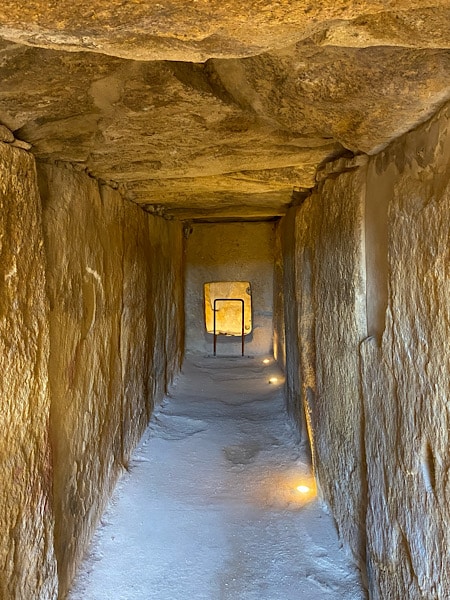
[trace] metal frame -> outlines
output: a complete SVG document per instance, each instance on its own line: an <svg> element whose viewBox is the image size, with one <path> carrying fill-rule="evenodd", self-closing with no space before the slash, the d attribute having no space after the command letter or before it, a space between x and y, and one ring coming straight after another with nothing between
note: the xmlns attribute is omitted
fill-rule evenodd
<svg viewBox="0 0 450 600"><path fill-rule="evenodd" d="M244 356L244 339L245 333L244 329L245 323L245 304L244 299L240 298L215 298L213 305L213 310L214 318L213 320L214 324L213 328L214 332L213 337L213 355L216 356L217 337L216 328L216 312L219 310L215 307L217 302L240 302L242 305L242 356Z"/></svg>

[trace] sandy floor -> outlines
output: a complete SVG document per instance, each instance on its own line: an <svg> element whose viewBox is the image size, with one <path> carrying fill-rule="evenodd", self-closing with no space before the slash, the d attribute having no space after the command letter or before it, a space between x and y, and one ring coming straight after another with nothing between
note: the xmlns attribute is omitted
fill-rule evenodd
<svg viewBox="0 0 450 600"><path fill-rule="evenodd" d="M331 518L322 511L316 499L307 459L298 444L296 434L283 411L282 376L273 363L263 365L261 359L221 359L190 357L171 392L155 412L151 423L131 461L130 472L122 477L70 596L70 600L358 600L365 598L358 575L340 547ZM296 487L303 484L313 489L307 493L300 493ZM268 383L272 376L278 377L278 382Z"/></svg>

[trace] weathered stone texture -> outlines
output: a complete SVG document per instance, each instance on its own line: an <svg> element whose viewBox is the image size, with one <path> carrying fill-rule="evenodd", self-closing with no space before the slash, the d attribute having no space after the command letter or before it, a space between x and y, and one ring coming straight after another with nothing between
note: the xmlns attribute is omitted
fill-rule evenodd
<svg viewBox="0 0 450 600"><path fill-rule="evenodd" d="M32 144L32 151L41 161L69 161L98 179L120 188L122 195L155 211L179 218L248 216L262 218L285 214L294 188L314 186L317 167L348 150L372 154L428 117L450 97L450 56L448 50L395 47L348 48L301 42L249 58L211 59L204 64L183 62L127 60L90 52L61 52L13 44L0 40L0 121L19 138Z"/></svg>
<svg viewBox="0 0 450 600"><path fill-rule="evenodd" d="M0 598L7 600L22 600L26 598L55 599L57 592L56 564L53 548L53 523L51 482L52 474L48 441L50 400L47 382L47 370L49 350L48 305L45 293L45 263L42 245L41 213L33 158L25 152L0 143L0 393L1 400L0 417L1 436L0 441Z"/></svg>
<svg viewBox="0 0 450 600"><path fill-rule="evenodd" d="M119 344L122 304L122 255L123 251L122 220L122 203L119 195L104 188L102 194L96 181L67 169L43 166L40 170L41 191L43 196L48 290L50 302L50 355L51 431L54 456L55 541L61 592L66 590L85 549L118 474L122 458L121 418L122 414L122 395Z"/></svg>
<svg viewBox="0 0 450 600"><path fill-rule="evenodd" d="M367 557L367 576L370 598L378 600L444 600L450 596L449 559L448 434L450 304L449 271L450 207L449 170L450 148L449 107L426 124L404 136L379 155L361 163L339 161L327 168L316 191L297 210L295 241L301 397L306 412L319 487L336 520L340 534L364 570ZM294 325L295 315L286 312L286 331Z"/></svg>
<svg viewBox="0 0 450 600"><path fill-rule="evenodd" d="M151 383L153 368L151 357L151 349L154 342L154 331L155 325L151 317L151 308L150 295L152 274L149 263L151 255L150 237L148 227L148 219L136 205L124 202L121 226L123 233L123 290L121 314L120 345L120 356L122 375L123 397L122 420L122 448L124 465L127 465L131 452L139 440L149 420L152 411L154 399Z"/></svg>
<svg viewBox="0 0 450 600"><path fill-rule="evenodd" d="M364 237L364 198L365 168L356 173L348 172L327 180L319 187L317 195L312 195L311 202L321 203L321 217L317 223L317 240L313 247L313 270L314 276L313 301L317 311L315 322L316 364L316 388L314 416L316 467L323 494L332 505L335 518L341 535L348 543L360 562L365 559L365 547L361 533L364 527L365 510L364 453L362 430L363 414L360 391L358 345L366 335Z"/></svg>
<svg viewBox="0 0 450 600"><path fill-rule="evenodd" d="M287 359L286 352L286 321L284 311L284 292L283 287L285 267L284 266L284 260L283 242L282 238L284 221L280 219L275 226L274 255L274 289L273 312L273 352L275 360L279 363L282 369L287 373L286 368L286 363Z"/></svg>
<svg viewBox="0 0 450 600"><path fill-rule="evenodd" d="M162 4L149 1L114 3L98 0L94 3L83 0L76 4L63 0L54 5L43 0L23 1L4 0L3 9L0 15L0 36L27 44L67 50L82 50L145 60L159 59L201 61L212 56L225 57L246 56L285 46L304 39L337 45L425 45L431 47L448 47L449 37L448 20L441 18L448 7L446 0L398 0L394 3L383 0L307 2L303 0L278 1L268 0L251 0L244 4L235 0L202 0L191 3L184 0L169 0Z"/></svg>
<svg viewBox="0 0 450 600"><path fill-rule="evenodd" d="M245 336L245 354L269 354L272 350L273 276L274 246L274 224L270 222L248 223L194 223L187 245L185 313L190 317L186 324L186 350L211 355L213 348L213 335L206 332L204 313L203 286L205 282L220 281L249 281L252 289L252 308L253 328L251 333ZM217 349L218 355L241 354L241 337L219 336Z"/></svg>
<svg viewBox="0 0 450 600"><path fill-rule="evenodd" d="M294 419L298 426L301 435L306 436L306 427L304 413L304 404L300 397L301 391L300 366L300 352L298 324L297 279L297 258L295 240L296 208L291 208L276 229L280 241L282 261L280 278L275 291L282 296L276 310L282 313L283 319L278 323L279 316L275 313L274 329L276 338L280 338L284 342L283 361L280 361L285 370L286 376L285 384L286 404L288 412ZM290 327L285 327L288 322Z"/></svg>
<svg viewBox="0 0 450 600"><path fill-rule="evenodd" d="M359 366L358 345L366 334L365 307L365 269L363 248L364 214L364 169L356 176L351 172L339 174L321 183L316 191L298 209L287 246L287 285L286 337L296 337L297 343L292 338L288 347L299 347L292 352L294 359L288 366L287 381L293 380L289 396L293 405L289 408L302 424L305 415L312 443L313 460L322 496L332 507L340 533L360 562L364 560L365 548L361 541L361 530L364 520L364 478L362 470L363 441L362 436L362 404L359 391Z"/></svg>
<svg viewBox="0 0 450 600"><path fill-rule="evenodd" d="M366 438L369 490L368 532L368 562L371 597L375 599L447 599L450 595L450 565L448 551L450 544L449 519L450 493L448 485L449 459L449 423L448 412L450 359L448 342L450 338L450 175L448 167L450 160L450 112L448 108L426 125L404 137L371 162L372 175L370 183L376 190L384 179L389 179L391 192L388 208L388 300L386 326L379 349L374 339L367 341L362 348L364 393L366 408Z"/></svg>
<svg viewBox="0 0 450 600"><path fill-rule="evenodd" d="M55 540L61 594L67 590L121 469L126 465L131 451L147 423L155 397L159 400L180 361L180 339L172 333L181 327L182 300L178 289L174 289L172 279L178 277L181 260L181 226L170 224L157 217L151 217L135 206L124 204L118 192L68 168L42 165L40 169L40 183L44 212L48 289L50 301L50 359L51 427L54 456ZM165 257L169 248L174 252L168 265ZM162 343L164 352L155 351ZM171 316L165 316L166 304Z"/></svg>
<svg viewBox="0 0 450 600"><path fill-rule="evenodd" d="M151 376L155 401L160 401L175 373L179 370L184 354L184 341L185 337L184 322L184 241L182 230L182 226L179 222L169 221L154 217L149 217L149 230L151 249L149 260L151 279L149 295L152 328L151 333L152 369Z"/></svg>
<svg viewBox="0 0 450 600"><path fill-rule="evenodd" d="M159 402L181 366L184 347L184 314L183 293L184 289L182 228L180 224L145 214L138 206L125 202L123 206L123 291L122 318L120 338L120 355L122 370L124 403L122 419L123 457L125 464L148 423L154 404Z"/></svg>

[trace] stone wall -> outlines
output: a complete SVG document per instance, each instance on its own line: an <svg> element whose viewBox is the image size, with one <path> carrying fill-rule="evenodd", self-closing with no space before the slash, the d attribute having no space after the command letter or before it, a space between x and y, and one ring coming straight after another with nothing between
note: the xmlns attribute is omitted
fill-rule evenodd
<svg viewBox="0 0 450 600"><path fill-rule="evenodd" d="M132 203L124 202L117 192L70 168L40 165L37 178L34 159L25 151L0 142L0 332L1 398L0 422L3 433L0 443L0 597L10 600L29 598L52 600L64 597L115 483L148 422L154 403L160 400L181 364L183 349L183 241L181 225L148 215Z"/></svg>
<svg viewBox="0 0 450 600"><path fill-rule="evenodd" d="M47 381L49 346L48 305L45 292L45 260L42 244L41 212L33 158L26 152L0 143L0 404L0 597L6 600L22 600L26 598L53 599L57 594L56 563L53 548L53 520L51 490L52 472L48 442L50 399Z"/></svg>
<svg viewBox="0 0 450 600"><path fill-rule="evenodd" d="M213 335L206 333L204 316L203 283L217 281L249 281L252 289L252 309L253 325L252 332L245 336L245 353L255 355L268 354L272 352L273 336L273 284L274 262L274 222L238 222L236 223L194 224L188 240L186 262L186 291L185 310L187 318L186 323L186 347L188 351L212 354L213 348ZM241 355L241 337L218 336L217 355Z"/></svg>
<svg viewBox="0 0 450 600"><path fill-rule="evenodd" d="M38 172L43 203L48 295L50 300L50 354L51 436L54 458L55 545L61 594L68 588L118 476L148 422L154 402L160 400L180 364L182 355L182 237L181 226L146 214L136 206L123 201L119 193L72 169L43 165Z"/></svg>
<svg viewBox="0 0 450 600"><path fill-rule="evenodd" d="M296 226L283 245L295 247L297 316L286 313L286 330L298 328L300 376L298 413L305 409L320 493L333 512L341 537L364 571L367 559L367 577L370 599L444 599L450 596L448 549L449 537L448 441L450 303L449 252L450 214L449 179L450 140L448 107L426 124L399 139L379 155L368 159L341 160L327 166L315 191L296 211ZM283 265L290 270L292 249L288 251Z"/></svg>
<svg viewBox="0 0 450 600"><path fill-rule="evenodd" d="M275 304L276 310L274 320L274 355L276 359L284 369L286 374L285 387L286 408L297 424L301 435L306 440L305 414L303 405L300 398L300 352L298 322L300 304L298 294L300 290L297 281L298 256L295 251L296 208L291 208L283 219L278 223L276 231L276 245L277 251L275 265ZM285 327L288 322L290 327Z"/></svg>
<svg viewBox="0 0 450 600"><path fill-rule="evenodd" d="M448 526L450 519L449 457L450 341L450 109L448 108L427 124L407 135L370 162L367 184L369 196L374 199L381 188L387 195L387 231L379 236L387 241L384 259L380 261L379 280L384 280L378 304L386 303L384 331L381 338L375 334L362 344L362 377L366 419L366 448L368 471L369 499L367 521L369 578L371 597L376 600L385 598L436 599L443 600L450 597L450 532Z"/></svg>
<svg viewBox="0 0 450 600"><path fill-rule="evenodd" d="M340 533L354 553L358 562L364 562L365 554L362 531L365 514L364 501L363 442L361 431L363 414L360 394L358 346L366 334L365 311L365 269L363 243L364 168L356 172L334 173L322 181L315 192L298 208L292 210L280 227L284 250L286 341L287 354L286 371L288 409L303 430L305 417L310 436L315 469L322 496L332 507Z"/></svg>

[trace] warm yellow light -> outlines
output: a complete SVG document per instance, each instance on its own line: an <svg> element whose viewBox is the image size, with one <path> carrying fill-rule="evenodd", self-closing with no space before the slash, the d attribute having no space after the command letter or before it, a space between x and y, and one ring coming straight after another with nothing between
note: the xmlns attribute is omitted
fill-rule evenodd
<svg viewBox="0 0 450 600"><path fill-rule="evenodd" d="M270 359L267 358L263 360L264 365L265 364L269 364L270 363Z"/></svg>
<svg viewBox="0 0 450 600"><path fill-rule="evenodd" d="M278 378L276 377L272 377L269 379L269 383L274 384L278 382Z"/></svg>
<svg viewBox="0 0 450 600"><path fill-rule="evenodd" d="M296 488L299 492L304 493L308 493L310 490L311 489L307 486L303 485L300 485Z"/></svg>

